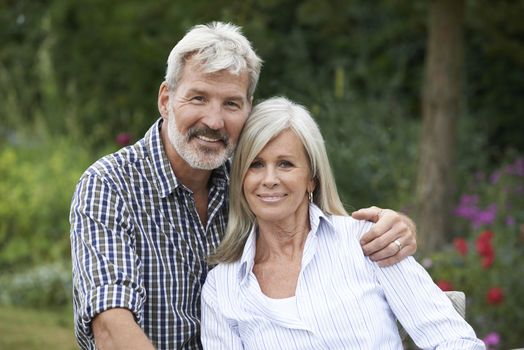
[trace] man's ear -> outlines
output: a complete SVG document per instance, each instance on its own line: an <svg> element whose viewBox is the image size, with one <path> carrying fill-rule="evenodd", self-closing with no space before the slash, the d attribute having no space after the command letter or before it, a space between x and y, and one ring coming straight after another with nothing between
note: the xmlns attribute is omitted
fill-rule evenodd
<svg viewBox="0 0 524 350"><path fill-rule="evenodd" d="M250 113L253 107L253 97L252 95L249 99L249 109L248 113Z"/></svg>
<svg viewBox="0 0 524 350"><path fill-rule="evenodd" d="M167 82L164 81L160 86L159 90L157 103L159 112L162 117L162 118L166 119L169 115L168 111L169 103L169 88Z"/></svg>

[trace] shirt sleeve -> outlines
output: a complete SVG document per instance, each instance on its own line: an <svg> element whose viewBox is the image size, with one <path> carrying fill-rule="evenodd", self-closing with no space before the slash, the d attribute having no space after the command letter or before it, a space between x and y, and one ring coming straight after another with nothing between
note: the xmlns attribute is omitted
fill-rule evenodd
<svg viewBox="0 0 524 350"><path fill-rule="evenodd" d="M212 270L208 275L202 291L201 302L202 311L201 318L201 339L204 349L222 349L227 350L244 349L237 330L230 323L221 311L217 298L217 291L214 271Z"/></svg>
<svg viewBox="0 0 524 350"><path fill-rule="evenodd" d="M146 299L145 292L139 272L139 261L134 249L134 239L127 209L121 197L111 186L96 175L87 175L81 178L73 198L70 216L71 230L70 234L72 254L73 276L73 303L75 323L75 334L81 349L94 349L93 337L91 329L91 321L97 314L112 308L127 308L133 313L138 324L142 325L143 305Z"/></svg>
<svg viewBox="0 0 524 350"><path fill-rule="evenodd" d="M393 312L418 347L425 349L485 349L484 343L476 337L474 330L457 312L448 298L433 282L426 270L411 256L390 267L381 268L372 262L377 278L384 291L387 300Z"/></svg>

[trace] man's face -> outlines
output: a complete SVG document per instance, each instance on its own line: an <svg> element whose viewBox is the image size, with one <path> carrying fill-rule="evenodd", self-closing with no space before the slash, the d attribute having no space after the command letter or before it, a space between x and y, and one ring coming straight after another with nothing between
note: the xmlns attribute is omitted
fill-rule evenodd
<svg viewBox="0 0 524 350"><path fill-rule="evenodd" d="M210 170L219 167L231 156L236 146L242 128L251 109L251 101L247 95L249 80L248 73L244 72L238 76L225 71L214 73L203 73L198 65L189 60L182 71L182 75L175 90L169 92L168 114L167 123L169 140L176 151L192 168Z"/></svg>

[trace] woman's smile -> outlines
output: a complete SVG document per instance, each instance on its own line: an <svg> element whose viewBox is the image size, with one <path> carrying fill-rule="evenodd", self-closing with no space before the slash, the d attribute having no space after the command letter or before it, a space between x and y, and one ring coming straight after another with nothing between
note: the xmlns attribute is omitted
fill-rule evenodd
<svg viewBox="0 0 524 350"><path fill-rule="evenodd" d="M263 202L274 203L280 201L287 196L286 194L282 193L275 193L273 194L257 194L257 195Z"/></svg>

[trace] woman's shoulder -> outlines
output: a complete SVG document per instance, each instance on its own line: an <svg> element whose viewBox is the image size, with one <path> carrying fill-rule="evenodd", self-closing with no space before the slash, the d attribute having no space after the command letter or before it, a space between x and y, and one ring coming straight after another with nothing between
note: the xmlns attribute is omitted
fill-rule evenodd
<svg viewBox="0 0 524 350"><path fill-rule="evenodd" d="M330 218L333 225L335 229L339 232L344 232L345 234L349 233L353 236L360 238L363 234L370 230L374 223L369 221L363 220L357 220L350 216L332 215L331 214Z"/></svg>
<svg viewBox="0 0 524 350"><path fill-rule="evenodd" d="M208 301L213 300L214 305L221 308L228 308L236 302L238 301L238 295L240 286L239 271L240 265L237 261L232 263L221 263L212 268L207 275L205 283L202 289L202 299Z"/></svg>
<svg viewBox="0 0 524 350"><path fill-rule="evenodd" d="M227 263L221 263L211 268L207 275L205 285L209 288L216 290L226 287L231 286L237 284L233 282L238 279L240 266L240 262L238 260L237 262Z"/></svg>
<svg viewBox="0 0 524 350"><path fill-rule="evenodd" d="M214 266L210 267L210 269L207 276L207 279L212 278L216 279L224 277L230 275L236 270L237 270L237 272L240 267L240 261L237 261L233 262L222 262Z"/></svg>

